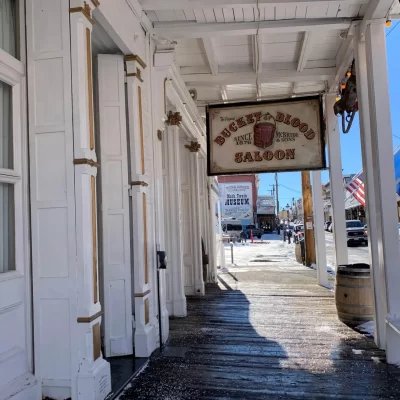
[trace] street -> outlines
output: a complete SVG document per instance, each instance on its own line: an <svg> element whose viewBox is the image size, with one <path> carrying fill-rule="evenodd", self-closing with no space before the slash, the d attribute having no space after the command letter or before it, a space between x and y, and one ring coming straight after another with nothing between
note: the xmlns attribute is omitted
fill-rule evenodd
<svg viewBox="0 0 400 400"><path fill-rule="evenodd" d="M349 264L358 263L365 263L369 264L369 247L364 245L360 245L356 246L352 245L348 247L348 258ZM327 257L327 264L333 268L335 268L336 264L335 256L334 241L333 234L325 231L325 237Z"/></svg>
<svg viewBox="0 0 400 400"><path fill-rule="evenodd" d="M266 234L261 237L263 238L255 240L251 244L249 239L246 244L235 243L233 247L233 262L232 264L231 249L230 244L225 244L225 258L227 267L237 272L252 271L259 271L264 269L273 263L283 266L293 265L295 261L295 246L292 239L291 244L283 242L280 235L274 234ZM361 245L359 246L348 246L348 252L349 264L358 263L369 263L369 246ZM334 241L332 233L326 232L325 237L328 270L332 273L336 268L336 264L334 248Z"/></svg>

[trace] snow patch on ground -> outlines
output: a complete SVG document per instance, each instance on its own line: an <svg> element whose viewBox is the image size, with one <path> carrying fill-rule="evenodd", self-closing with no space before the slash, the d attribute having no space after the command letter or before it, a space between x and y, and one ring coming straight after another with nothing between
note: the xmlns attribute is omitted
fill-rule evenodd
<svg viewBox="0 0 400 400"><path fill-rule="evenodd" d="M336 275L336 270L334 269L335 268L328 265L327 268L328 273L332 275Z"/></svg>
<svg viewBox="0 0 400 400"><path fill-rule="evenodd" d="M316 332L331 332L332 330L333 329L329 326L319 326L317 327L316 328Z"/></svg>
<svg viewBox="0 0 400 400"><path fill-rule="evenodd" d="M199 329L201 330L200 331L203 333L217 332L216 331L216 329L215 328L211 328L203 327Z"/></svg>
<svg viewBox="0 0 400 400"><path fill-rule="evenodd" d="M373 337L374 335L374 322L372 321L369 321L356 327L361 332L369 335Z"/></svg>
<svg viewBox="0 0 400 400"><path fill-rule="evenodd" d="M334 287L330 284L329 283L325 285L321 285L321 286L326 288L327 289L331 291L334 291Z"/></svg>

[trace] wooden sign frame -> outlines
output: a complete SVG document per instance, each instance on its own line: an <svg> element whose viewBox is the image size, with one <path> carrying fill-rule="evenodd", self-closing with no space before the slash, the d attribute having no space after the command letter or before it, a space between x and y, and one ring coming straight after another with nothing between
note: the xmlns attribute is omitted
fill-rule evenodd
<svg viewBox="0 0 400 400"><path fill-rule="evenodd" d="M243 102L207 105L206 110L207 138L207 172L209 176L295 171L318 170L326 169L325 140L325 128L323 120L323 108L322 95L267 101ZM294 136L294 143L298 138L298 144L292 144L293 149L286 149L282 143L282 149L276 149L276 136L284 133ZM258 122L264 122L263 129L272 119L275 124L275 130L272 135L264 132L257 132L256 125L261 126ZM223 159L226 165L226 156L238 164L238 166L232 162L233 168L222 167L214 160L219 152L219 160ZM220 113L226 115L226 111L231 111L236 117L220 117L223 122L213 121ZM309 163L293 161L297 154L302 151L306 154L302 157ZM313 141L313 149L307 153L305 145L306 140ZM240 141L242 136L246 138L243 152L235 152L236 149L240 150ZM232 142L222 151L223 145L234 140L238 146L232 150ZM285 108L291 110L295 110L298 115L285 113ZM303 107L313 107L312 111L304 109L304 114L300 113ZM307 121L300 121L303 114L308 116ZM309 161L310 157L315 157L315 164ZM274 161L275 166L267 165L270 160ZM292 132L280 132L279 127ZM277 166L278 161L282 161L282 166ZM263 111L255 113L254 108ZM246 110L251 110L250 114L246 115ZM272 111L268 113L269 105ZM296 153L296 145L299 151ZM247 126L245 130L240 129ZM241 136L242 132L246 134ZM215 126L219 126L219 130ZM305 157L309 154L309 158Z"/></svg>

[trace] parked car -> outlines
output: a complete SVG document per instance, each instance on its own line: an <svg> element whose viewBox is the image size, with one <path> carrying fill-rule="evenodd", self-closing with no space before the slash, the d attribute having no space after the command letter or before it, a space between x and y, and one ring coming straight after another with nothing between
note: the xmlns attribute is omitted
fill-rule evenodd
<svg viewBox="0 0 400 400"><path fill-rule="evenodd" d="M243 229L242 224L240 220L222 220L222 229L223 233L225 236L229 236L230 240L239 240L240 238L240 234Z"/></svg>
<svg viewBox="0 0 400 400"><path fill-rule="evenodd" d="M247 238L250 238L252 232L253 236L253 237L257 237L261 239L262 235L264 234L264 230L262 229L256 228L255 225L247 225L243 230L246 232L247 236Z"/></svg>
<svg viewBox="0 0 400 400"><path fill-rule="evenodd" d="M365 234L365 230L364 226L360 220L346 220L347 243L350 244L363 244L367 245L368 243L368 237L366 233Z"/></svg>

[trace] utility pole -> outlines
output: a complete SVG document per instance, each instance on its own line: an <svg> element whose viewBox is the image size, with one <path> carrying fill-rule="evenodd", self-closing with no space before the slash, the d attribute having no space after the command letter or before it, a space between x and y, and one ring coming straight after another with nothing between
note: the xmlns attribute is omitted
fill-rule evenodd
<svg viewBox="0 0 400 400"><path fill-rule="evenodd" d="M274 198L275 194L275 185L273 184L268 186L272 186L271 194Z"/></svg>
<svg viewBox="0 0 400 400"><path fill-rule="evenodd" d="M305 260L306 266L311 266L312 264L316 264L316 255L314 235L313 212L312 194L312 190L310 182L310 171L302 171L302 187L303 201L304 223L305 249Z"/></svg>
<svg viewBox="0 0 400 400"><path fill-rule="evenodd" d="M276 198L277 214L278 219L279 217L279 204L278 187L278 175L279 174L275 173L275 180L276 194Z"/></svg>
<svg viewBox="0 0 400 400"><path fill-rule="evenodd" d="M297 212L295 215L295 199L293 196L292 201L292 207L293 219L297 219ZM296 214L296 218L295 216Z"/></svg>

